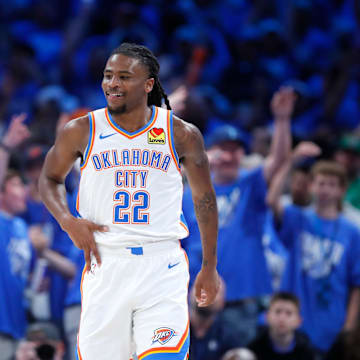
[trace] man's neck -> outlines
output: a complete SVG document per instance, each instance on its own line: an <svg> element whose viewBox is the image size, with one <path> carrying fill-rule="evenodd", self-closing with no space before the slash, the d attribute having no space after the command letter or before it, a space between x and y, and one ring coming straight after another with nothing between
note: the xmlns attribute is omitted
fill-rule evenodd
<svg viewBox="0 0 360 360"><path fill-rule="evenodd" d="M284 352L288 351L294 340L294 332L282 335L277 334L273 331L269 330L270 338L274 346L281 351L285 351Z"/></svg>
<svg viewBox="0 0 360 360"><path fill-rule="evenodd" d="M131 133L135 132L140 129L146 124L148 123L152 115L152 109L146 106L139 106L131 110L127 111L121 114L116 114L110 113L113 120L123 129Z"/></svg>
<svg viewBox="0 0 360 360"><path fill-rule="evenodd" d="M338 206L335 204L326 204L328 205L315 204L316 214L320 217L331 220L331 219L335 219L337 218L339 213Z"/></svg>

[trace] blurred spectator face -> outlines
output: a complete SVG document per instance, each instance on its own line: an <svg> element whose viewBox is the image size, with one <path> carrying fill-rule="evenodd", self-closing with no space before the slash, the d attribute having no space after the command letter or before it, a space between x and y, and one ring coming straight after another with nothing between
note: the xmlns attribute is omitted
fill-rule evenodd
<svg viewBox="0 0 360 360"><path fill-rule="evenodd" d="M22 180L19 176L14 176L6 180L5 180L1 194L1 208L8 213L12 215L16 215L26 210L26 192L24 184Z"/></svg>
<svg viewBox="0 0 360 360"><path fill-rule="evenodd" d="M338 150L335 154L334 159L337 163L341 164L346 170L349 177L352 178L356 176L360 168L360 158L359 154L353 151L345 150Z"/></svg>
<svg viewBox="0 0 360 360"><path fill-rule="evenodd" d="M293 203L299 206L304 206L308 205L311 201L311 191L310 193L311 178L309 174L303 171L299 170L295 170L291 176L290 189L291 196Z"/></svg>
<svg viewBox="0 0 360 360"><path fill-rule="evenodd" d="M116 114L120 114L138 105L152 89L153 80L148 79L148 71L138 60L121 54L115 54L108 59L104 72L104 75L102 83L102 87L108 106L110 113Z"/></svg>
<svg viewBox="0 0 360 360"><path fill-rule="evenodd" d="M272 304L269 309L267 313L267 320L271 333L275 336L284 336L295 331L299 327L301 323L301 319L298 308L293 302L279 299Z"/></svg>
<svg viewBox="0 0 360 360"><path fill-rule="evenodd" d="M271 142L271 136L268 131L264 128L257 128L253 130L252 152L255 153L259 154L265 157L269 154L269 153Z"/></svg>
<svg viewBox="0 0 360 360"><path fill-rule="evenodd" d="M226 141L212 146L209 152L210 165L215 177L217 183L228 183L234 181L238 177L239 171L244 154L244 149L238 142L234 141Z"/></svg>
<svg viewBox="0 0 360 360"><path fill-rule="evenodd" d="M324 206L329 205L336 203L339 204L341 201L345 190L341 184L340 180L337 176L333 175L321 174L317 174L314 178L311 185L311 189L316 203Z"/></svg>
<svg viewBox="0 0 360 360"><path fill-rule="evenodd" d="M31 183L37 184L39 178L41 173L42 168L48 148L41 145L31 145L27 150L25 166L25 171L27 180Z"/></svg>

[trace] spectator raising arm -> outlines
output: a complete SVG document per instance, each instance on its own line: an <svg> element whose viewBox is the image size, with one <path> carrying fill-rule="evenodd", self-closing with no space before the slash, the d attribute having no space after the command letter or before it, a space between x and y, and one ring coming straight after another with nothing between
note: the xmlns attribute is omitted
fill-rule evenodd
<svg viewBox="0 0 360 360"><path fill-rule="evenodd" d="M280 197L283 191L286 180L291 169L292 165L304 158L312 157L316 157L321 153L321 149L315 144L311 142L301 142L294 150L292 154L287 158L283 165L280 169L276 174L272 180L268 192L266 201L269 207L271 207L275 215L277 221L281 223L283 208L280 202Z"/></svg>
<svg viewBox="0 0 360 360"><path fill-rule="evenodd" d="M272 113L274 118L275 127L270 153L266 160L264 170L264 175L268 185L274 175L284 162L291 149L291 137L290 120L295 106L296 96L294 90L290 87L282 87L274 94L270 104Z"/></svg>
<svg viewBox="0 0 360 360"><path fill-rule="evenodd" d="M26 114L22 113L24 114L17 115L12 118L11 122L7 131L4 136L0 142L0 184L2 184L5 174L7 170L10 156L10 152L19 145L30 136L30 132L28 128L24 123L24 121L26 118Z"/></svg>

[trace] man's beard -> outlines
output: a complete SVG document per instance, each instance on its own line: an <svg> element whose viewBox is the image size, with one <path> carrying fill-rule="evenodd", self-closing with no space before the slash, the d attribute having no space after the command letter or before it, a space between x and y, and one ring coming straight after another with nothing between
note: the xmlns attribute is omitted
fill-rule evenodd
<svg viewBox="0 0 360 360"><path fill-rule="evenodd" d="M119 115L125 113L127 110L127 105L125 104L121 106L116 108L111 108L109 105L107 106L109 111L111 115Z"/></svg>

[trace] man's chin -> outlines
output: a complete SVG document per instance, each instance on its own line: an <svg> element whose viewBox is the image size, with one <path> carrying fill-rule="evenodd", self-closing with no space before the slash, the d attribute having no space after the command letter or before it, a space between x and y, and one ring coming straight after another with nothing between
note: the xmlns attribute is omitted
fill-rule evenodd
<svg viewBox="0 0 360 360"><path fill-rule="evenodd" d="M126 112L127 108L126 104L117 107L113 107L108 104L107 106L108 110L109 111L111 115L117 115L122 114Z"/></svg>

